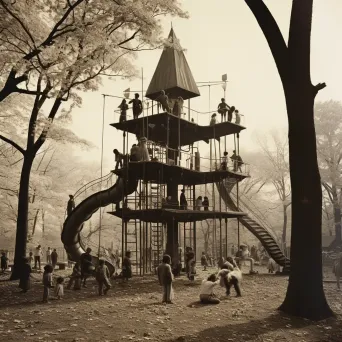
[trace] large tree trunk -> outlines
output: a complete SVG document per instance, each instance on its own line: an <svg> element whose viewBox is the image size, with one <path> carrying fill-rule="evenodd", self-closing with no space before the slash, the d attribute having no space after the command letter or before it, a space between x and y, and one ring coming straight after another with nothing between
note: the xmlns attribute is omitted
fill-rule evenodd
<svg viewBox="0 0 342 342"><path fill-rule="evenodd" d="M22 168L19 188L18 205L18 214L16 236L15 252L14 265L11 276L11 280L19 279L20 271L21 267L23 263L23 258L26 257L26 247L28 232L28 222L29 188L30 174L34 158L34 154L26 152L24 159Z"/></svg>
<svg viewBox="0 0 342 342"><path fill-rule="evenodd" d="M340 245L341 243L341 211L340 204L338 199L337 190L335 185L333 185L332 188L332 195L334 211L334 216L335 234L335 238L334 245Z"/></svg>
<svg viewBox="0 0 342 342"><path fill-rule="evenodd" d="M287 247L286 243L287 233L287 206L285 205L283 205L283 222L282 239L282 244L285 257L287 254Z"/></svg>
<svg viewBox="0 0 342 342"><path fill-rule="evenodd" d="M34 236L37 223L38 219L39 209L37 209L36 212L34 219L32 230L32 237Z"/></svg>
<svg viewBox="0 0 342 342"><path fill-rule="evenodd" d="M327 303L323 289L322 276L322 249L321 245L322 235L321 229L322 197L321 184L316 151L316 140L313 110L315 97L312 85L298 84L291 84L286 96L289 119L289 141L290 167L292 194L292 219L291 242L291 268L289 282L285 300L279 309L292 315L318 320L331 316L332 312Z"/></svg>

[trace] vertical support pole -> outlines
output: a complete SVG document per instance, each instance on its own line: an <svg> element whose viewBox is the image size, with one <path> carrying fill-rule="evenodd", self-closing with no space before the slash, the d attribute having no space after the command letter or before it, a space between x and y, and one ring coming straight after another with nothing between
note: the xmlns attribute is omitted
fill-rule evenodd
<svg viewBox="0 0 342 342"><path fill-rule="evenodd" d="M123 217L122 219L122 228L121 249L122 258L121 262L123 260L125 253L125 249L124 251L125 245L125 227Z"/></svg>
<svg viewBox="0 0 342 342"><path fill-rule="evenodd" d="M238 248L240 248L240 221L238 216L237 220L238 226ZM237 179L237 208L239 212L239 184Z"/></svg>
<svg viewBox="0 0 342 342"><path fill-rule="evenodd" d="M166 162L168 165L169 153L169 116L167 113L167 132L166 147Z"/></svg>
<svg viewBox="0 0 342 342"><path fill-rule="evenodd" d="M159 230L159 224L157 221L157 263L159 264L160 251L159 247L160 249L159 242L160 237Z"/></svg>
<svg viewBox="0 0 342 342"><path fill-rule="evenodd" d="M142 247L142 235L141 224L141 220L139 220L139 254L140 260L139 265L140 273L139 271L140 276L143 275L144 275L143 261L144 259L144 251Z"/></svg>
<svg viewBox="0 0 342 342"><path fill-rule="evenodd" d="M103 106L102 125L102 131L101 150L101 167L100 165L101 172L100 178L101 176L101 182L100 184L101 190L102 192L102 188L103 168L103 157L104 137L104 128L105 108L105 101L106 97L107 96L103 95ZM101 239L102 225L102 203L100 203L99 218L99 222L100 228L99 226L98 247L98 258L100 258Z"/></svg>
<svg viewBox="0 0 342 342"><path fill-rule="evenodd" d="M220 242L219 248L220 252L220 256L222 259L223 254L222 245L223 244L222 239L222 219L220 218L219 226Z"/></svg>
<svg viewBox="0 0 342 342"><path fill-rule="evenodd" d="M150 267L148 267L147 258L145 258L146 260L146 270L149 269L151 273L152 268L152 264L151 266L152 260L152 234L151 230L149 235L148 223L146 222L144 223L145 231L145 241L146 247L145 245L146 255L148 250L151 251L151 255L150 259L151 259L150 263Z"/></svg>
<svg viewBox="0 0 342 342"><path fill-rule="evenodd" d="M185 252L186 246L187 248L186 243L186 224L184 221L183 236L183 243L184 249L183 247L183 252Z"/></svg>
<svg viewBox="0 0 342 342"><path fill-rule="evenodd" d="M127 241L128 237L127 233L128 233L127 225L127 221L126 220L124 224L125 238L125 252L129 251L128 250L128 245Z"/></svg>
<svg viewBox="0 0 342 342"><path fill-rule="evenodd" d="M181 115L179 112L178 125L178 165L181 166L181 140L180 133L181 135L180 124L180 115Z"/></svg>
<svg viewBox="0 0 342 342"><path fill-rule="evenodd" d="M190 110L191 112L190 107L190 99L188 99L188 120L191 121L190 114L191 116Z"/></svg>
<svg viewBox="0 0 342 342"><path fill-rule="evenodd" d="M228 256L228 220L229 219L225 218L225 247L226 245L225 250L225 255Z"/></svg>
<svg viewBox="0 0 342 342"><path fill-rule="evenodd" d="M137 239L138 241L138 236L137 223L135 218L134 222L135 220L135 246L136 262L136 274L138 274L138 270L140 262L139 264L138 262L138 244Z"/></svg>

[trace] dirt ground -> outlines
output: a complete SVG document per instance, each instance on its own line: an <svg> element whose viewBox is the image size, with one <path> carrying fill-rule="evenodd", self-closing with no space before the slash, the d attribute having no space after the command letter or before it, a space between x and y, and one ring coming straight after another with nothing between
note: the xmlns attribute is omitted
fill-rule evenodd
<svg viewBox="0 0 342 342"><path fill-rule="evenodd" d="M287 277L264 274L244 277L242 285L243 297L225 298L223 289L217 288L217 293L224 300L217 306L203 306L198 303L198 295L201 279L216 270L212 269L206 272L200 271L195 285L190 286L185 277L177 278L174 284L176 297L173 305L160 305L161 291L154 276L133 278L128 286L113 282L113 288L106 296L98 297L97 288L94 280L90 280L87 288L80 291L65 290L64 300L51 300L50 304L41 304L42 296L41 274L35 274L32 289L26 294L20 294L16 282L6 281L4 276L0 278L0 341L6 341L127 341L166 341L170 342L207 341L291 341L298 342L302 341L333 342L342 341L342 292L337 292L335 283L325 283L325 291L331 307L337 315L337 319L330 319L319 323L288 317L281 314L276 310L283 300L287 284Z"/></svg>

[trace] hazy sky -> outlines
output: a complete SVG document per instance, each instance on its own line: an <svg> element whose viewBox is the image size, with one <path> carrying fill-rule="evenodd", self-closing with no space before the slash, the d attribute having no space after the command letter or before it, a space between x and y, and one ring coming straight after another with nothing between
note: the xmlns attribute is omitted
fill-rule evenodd
<svg viewBox="0 0 342 342"><path fill-rule="evenodd" d="M187 50L185 54L194 77L197 82L220 80L222 74L227 73L229 82L227 88L227 103L236 106L245 117L244 125L248 128L241 133L240 146L241 151L256 149L255 134L266 132L274 128L285 131L287 124L287 119L283 91L274 61L266 41L251 12L243 0L183 0L183 8L189 12L191 19L185 20L168 18L163 20L166 36L168 35L172 20L174 30L183 48ZM328 87L318 93L317 100L342 100L341 85L342 69L341 65L342 57L341 35L342 31L342 0L315 0L312 35L312 83L326 82ZM122 96L123 90L129 87L133 90L141 90L141 78L133 82L121 81L104 81L104 87L97 92L84 94L82 108L75 110L73 128L78 135L91 141L97 146L101 147L101 134L103 93ZM108 124L114 121L113 112L119 104L120 100L107 98L105 117L104 155L106 159L112 158L112 148L122 149L122 134ZM266 3L275 17L287 41L291 0L267 0ZM146 91L162 52L162 50L140 52L136 63L137 67L144 69L144 87ZM208 87L200 87L201 97L192 100L191 108L204 112L209 110ZM214 112L224 92L221 86L211 87L211 108ZM81 156L100 162L100 149L85 153ZM205 124L209 123L209 115L199 115L199 123ZM202 155L209 153L204 143L201 146ZM228 152L234 148L230 144Z"/></svg>

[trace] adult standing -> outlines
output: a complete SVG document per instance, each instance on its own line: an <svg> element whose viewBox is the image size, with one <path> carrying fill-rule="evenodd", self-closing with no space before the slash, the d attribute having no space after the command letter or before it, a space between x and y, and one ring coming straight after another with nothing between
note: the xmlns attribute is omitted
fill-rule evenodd
<svg viewBox="0 0 342 342"><path fill-rule="evenodd" d="M69 216L75 208L74 196L73 195L69 195L69 199L67 205L67 215Z"/></svg>
<svg viewBox="0 0 342 342"><path fill-rule="evenodd" d="M130 101L129 104L133 103L132 104L133 116L134 119L138 119L138 116L142 113L143 109L142 102L139 98L139 94L137 92L135 95L135 98Z"/></svg>
<svg viewBox="0 0 342 342"><path fill-rule="evenodd" d="M180 201L180 206L182 210L187 210L187 205L188 205L185 195L185 189L183 189L181 190Z"/></svg>
<svg viewBox="0 0 342 342"><path fill-rule="evenodd" d="M230 108L227 103L226 103L224 98L222 98L221 101L221 103L219 103L218 108L218 113L221 114L221 122L226 121L226 114Z"/></svg>
<svg viewBox="0 0 342 342"><path fill-rule="evenodd" d="M50 247L49 246L46 252L46 260L47 264L51 264L51 255L52 251Z"/></svg>
<svg viewBox="0 0 342 342"><path fill-rule="evenodd" d="M83 287L87 287L86 284L86 280L89 276L91 272L91 268L93 268L91 252L92 251L91 248L87 248L85 253L82 254L80 258L81 268L81 278L83 281Z"/></svg>
<svg viewBox="0 0 342 342"><path fill-rule="evenodd" d="M58 261L58 255L56 249L53 249L52 253L51 254L51 262L54 269Z"/></svg>
<svg viewBox="0 0 342 342"><path fill-rule="evenodd" d="M125 99L123 99L121 103L118 107L119 109L120 107L120 115L119 122L121 123L127 120L127 114L128 106Z"/></svg>
<svg viewBox="0 0 342 342"><path fill-rule="evenodd" d="M42 250L41 245L38 245L35 249L35 253L34 258L35 264L34 268L37 269L37 265L39 265L39 269L41 269L41 260Z"/></svg>
<svg viewBox="0 0 342 342"><path fill-rule="evenodd" d="M161 105L164 112L170 113L171 111L169 104L169 100L167 95L166 95L164 90L162 90L160 94L156 99L157 102Z"/></svg>

